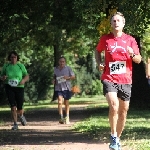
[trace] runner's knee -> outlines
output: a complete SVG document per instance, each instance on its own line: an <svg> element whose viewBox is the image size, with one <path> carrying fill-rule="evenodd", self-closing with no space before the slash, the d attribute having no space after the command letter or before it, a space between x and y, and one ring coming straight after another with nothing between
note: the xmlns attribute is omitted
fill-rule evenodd
<svg viewBox="0 0 150 150"><path fill-rule="evenodd" d="M14 107L11 107L11 111L16 111L16 106L12 106Z"/></svg>

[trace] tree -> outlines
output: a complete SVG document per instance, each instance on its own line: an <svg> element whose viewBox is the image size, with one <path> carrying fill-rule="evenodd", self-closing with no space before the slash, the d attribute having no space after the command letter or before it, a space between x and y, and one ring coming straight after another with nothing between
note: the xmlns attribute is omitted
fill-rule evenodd
<svg viewBox="0 0 150 150"><path fill-rule="evenodd" d="M131 32L141 37L144 31L147 26L150 16L149 15L149 6L148 0L135 1L135 0L131 3L130 1L124 0L120 3L119 0L112 1L104 0L62 0L53 0L55 1L47 0L42 1L38 0L33 1L23 0L10 1L0 1L0 16L1 20L0 24L1 28L0 33L0 54L1 66L6 60L7 55L8 51L12 50L16 50L21 56L21 60L27 67L29 71L31 77L30 81L26 86L33 90L29 91L26 87L26 92L28 92L29 97L33 99L43 99L47 97L50 97L52 92L51 85L51 80L53 76L53 67L57 65L58 59L60 55L66 55L70 65L71 64L73 55L77 54L81 57L93 52L97 43L99 39L99 34L97 30L97 27L99 23L104 17L106 14L105 10L108 6L108 4L112 4L118 10L123 12L126 18L127 22L127 26L126 31Z"/></svg>

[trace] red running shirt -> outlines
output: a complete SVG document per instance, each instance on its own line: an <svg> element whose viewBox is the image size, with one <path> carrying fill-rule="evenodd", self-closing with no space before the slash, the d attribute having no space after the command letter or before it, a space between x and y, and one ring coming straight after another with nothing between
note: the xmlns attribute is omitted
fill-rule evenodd
<svg viewBox="0 0 150 150"><path fill-rule="evenodd" d="M131 59L129 54L127 51L127 46L131 47L136 55L140 54L139 53L139 49L136 40L131 36L124 33L123 33L121 37L114 37L114 36L111 32L110 34L104 35L101 37L99 42L96 48L98 52L100 52L104 51L105 53L105 64L104 71L101 77L101 80L106 80L115 83L127 84L131 84L132 82L132 59Z"/></svg>

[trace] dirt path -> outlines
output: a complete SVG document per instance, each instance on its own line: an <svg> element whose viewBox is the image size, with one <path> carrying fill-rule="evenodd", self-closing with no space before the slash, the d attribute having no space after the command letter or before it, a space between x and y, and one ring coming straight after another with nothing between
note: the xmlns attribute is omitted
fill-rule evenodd
<svg viewBox="0 0 150 150"><path fill-rule="evenodd" d="M14 131L10 130L12 122L10 122L10 116L5 116L4 121L6 122L4 126L0 126L0 150L109 150L108 148L108 144L104 143L100 141L96 141L91 138L87 135L74 131L72 127L74 123L80 121L85 118L90 116L89 112L85 109L87 105L82 105L80 106L72 106L71 109L71 115L70 113L71 123L68 125L63 125L58 123L58 113L56 108L50 109L27 112L26 117L28 122L27 126L21 126L19 123L19 129L18 131Z"/></svg>

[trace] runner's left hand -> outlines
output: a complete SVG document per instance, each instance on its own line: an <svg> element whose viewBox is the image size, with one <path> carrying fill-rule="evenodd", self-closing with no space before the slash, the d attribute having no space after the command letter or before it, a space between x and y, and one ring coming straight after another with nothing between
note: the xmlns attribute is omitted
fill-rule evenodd
<svg viewBox="0 0 150 150"><path fill-rule="evenodd" d="M65 79L67 80L71 78L67 76L64 76L64 80Z"/></svg>
<svg viewBox="0 0 150 150"><path fill-rule="evenodd" d="M99 64L99 71L103 71L104 69L104 63L100 63L102 64Z"/></svg>
<svg viewBox="0 0 150 150"><path fill-rule="evenodd" d="M25 80L23 78L20 83L20 85L24 85L25 84Z"/></svg>

